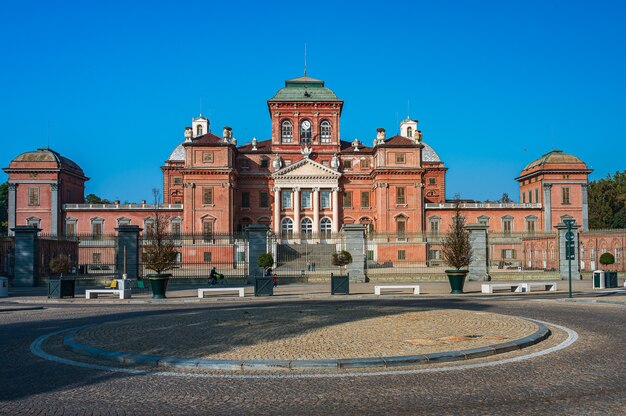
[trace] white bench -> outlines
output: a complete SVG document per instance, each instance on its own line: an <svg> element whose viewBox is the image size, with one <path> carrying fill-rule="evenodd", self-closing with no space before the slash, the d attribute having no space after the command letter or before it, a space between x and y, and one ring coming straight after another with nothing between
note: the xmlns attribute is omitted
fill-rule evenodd
<svg viewBox="0 0 626 416"><path fill-rule="evenodd" d="M97 298L99 294L115 294L119 295L119 299L127 299L131 298L131 290L129 289L124 290L118 289L93 289L91 290L86 290L85 294L87 299Z"/></svg>
<svg viewBox="0 0 626 416"><path fill-rule="evenodd" d="M494 289L507 289L513 292L522 292L522 284L516 283L491 283L489 284L481 284L481 292L490 294L493 293Z"/></svg>
<svg viewBox="0 0 626 416"><path fill-rule="evenodd" d="M240 297L244 297L244 287L232 287L230 288L204 288L198 289L198 297L200 298L204 298L204 293L207 292L238 292L238 296Z"/></svg>
<svg viewBox="0 0 626 416"><path fill-rule="evenodd" d="M381 290L385 290L389 289L394 290L407 289L411 289L413 290L413 294L418 295L420 294L420 286L418 285L387 285L381 286L383 285L379 286L375 286L374 291L375 295L381 295Z"/></svg>
<svg viewBox="0 0 626 416"><path fill-rule="evenodd" d="M531 291L531 287L536 286L545 288L542 290L553 291L557 291L557 283L555 282L527 282L521 284L522 290L522 291L529 292Z"/></svg>

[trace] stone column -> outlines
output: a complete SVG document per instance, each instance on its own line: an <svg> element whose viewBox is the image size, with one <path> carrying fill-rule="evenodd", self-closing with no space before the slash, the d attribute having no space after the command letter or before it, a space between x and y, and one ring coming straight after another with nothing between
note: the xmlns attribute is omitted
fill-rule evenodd
<svg viewBox="0 0 626 416"><path fill-rule="evenodd" d="M51 235L58 235L58 225L59 221L58 208L58 200L59 184L51 184Z"/></svg>
<svg viewBox="0 0 626 416"><path fill-rule="evenodd" d="M266 253L268 249L267 244L268 232L269 228L267 225L257 224L247 225L245 231L248 238L248 283L253 282L258 277L263 277L264 270L257 265L257 260L260 255ZM275 257L273 261L277 261Z"/></svg>
<svg viewBox="0 0 626 416"><path fill-rule="evenodd" d="M140 253L139 234L143 230L136 225L121 225L116 229L117 233L116 272L118 278L122 278L122 274L126 273L128 279L137 279L139 276Z"/></svg>
<svg viewBox="0 0 626 416"><path fill-rule="evenodd" d="M341 188L337 187L332 189L332 210L333 214L332 227L332 233L337 233L339 230L339 225L340 221L339 214L339 192Z"/></svg>
<svg viewBox="0 0 626 416"><path fill-rule="evenodd" d="M545 231L552 231L551 218L551 192L552 184L543 184L544 199L543 208L544 213L544 217Z"/></svg>
<svg viewBox="0 0 626 416"><path fill-rule="evenodd" d="M13 229L16 225L16 191L19 184L13 183L8 183L8 225L9 235L14 235Z"/></svg>
<svg viewBox="0 0 626 416"><path fill-rule="evenodd" d="M569 280L569 262L566 256L566 241L567 227L564 223L560 223L555 226L558 232L559 268L559 272L561 280ZM571 261L572 273L572 280L581 280L582 278L580 273L579 262L578 243L579 245L579 231L580 225L575 223L571 225L571 230L575 248L574 253L574 257Z"/></svg>
<svg viewBox="0 0 626 416"><path fill-rule="evenodd" d="M15 226L12 230L15 236L15 257L13 287L34 287L38 276L38 265L37 246L38 234L42 229L26 225L24 226Z"/></svg>
<svg viewBox="0 0 626 416"><path fill-rule="evenodd" d="M296 186L293 190L293 205L294 223L293 232L294 238L299 238L300 234L300 188Z"/></svg>
<svg viewBox="0 0 626 416"><path fill-rule="evenodd" d="M281 214L281 192L279 187L273 187L274 197L274 233L279 237L281 230L280 218L281 218L280 212Z"/></svg>
<svg viewBox="0 0 626 416"><path fill-rule="evenodd" d="M469 270L468 279L475 281L488 281L488 251L487 232L488 226L477 224L466 225L466 229L469 231L469 235L472 252L471 262L469 266Z"/></svg>
<svg viewBox="0 0 626 416"><path fill-rule="evenodd" d="M319 204L320 188L313 188L313 235L319 235L320 231L320 217Z"/></svg>
<svg viewBox="0 0 626 416"><path fill-rule="evenodd" d="M366 263L366 243L365 234L366 226L362 224L343 224L342 229L345 236L345 250L351 254L352 258L352 262L346 266L346 269L349 274L351 282L367 282Z"/></svg>
<svg viewBox="0 0 626 416"><path fill-rule="evenodd" d="M588 185L589 184L585 183L581 185L582 195L582 230L583 232L588 231L589 227L588 220Z"/></svg>

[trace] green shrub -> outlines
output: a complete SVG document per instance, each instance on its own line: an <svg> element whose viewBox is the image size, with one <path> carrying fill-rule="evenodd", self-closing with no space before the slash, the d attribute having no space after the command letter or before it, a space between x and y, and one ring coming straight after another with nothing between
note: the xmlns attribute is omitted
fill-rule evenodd
<svg viewBox="0 0 626 416"><path fill-rule="evenodd" d="M615 263L615 259L613 255L607 251L600 256L599 262L603 265L611 265Z"/></svg>
<svg viewBox="0 0 626 416"><path fill-rule="evenodd" d="M352 257L350 253L348 251L342 250L341 252L337 253L333 253L332 258L332 264L336 266L342 267L352 262Z"/></svg>
<svg viewBox="0 0 626 416"><path fill-rule="evenodd" d="M262 268L267 269L273 266L274 262L274 260L272 254L268 253L262 253L257 259L257 265Z"/></svg>

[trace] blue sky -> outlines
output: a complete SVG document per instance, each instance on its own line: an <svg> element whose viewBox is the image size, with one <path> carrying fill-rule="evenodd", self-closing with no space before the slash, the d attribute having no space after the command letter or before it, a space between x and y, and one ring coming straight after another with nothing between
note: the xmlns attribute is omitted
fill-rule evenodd
<svg viewBox="0 0 626 416"><path fill-rule="evenodd" d="M111 199L134 201L150 198L151 188L161 186L160 166L183 137L184 127L201 111L209 115L214 133L228 124L240 143L270 138L271 128L266 102L288 79L302 75L304 43L308 50L308 75L324 81L345 102L341 130L344 141L357 137L370 145L379 126L395 133L399 119L409 114L418 119L426 142L435 148L449 169L447 195L482 200L499 198L505 191L517 201L518 193L515 178L524 165L555 147L581 157L593 169L592 180L625 168L626 143L626 1L467 1L383 2L372 6L364 2L259 2L253 5L239 2L122 2L22 1L3 4L0 16L0 143L0 166L5 167L16 154L48 145L81 165L89 178L86 191Z"/></svg>

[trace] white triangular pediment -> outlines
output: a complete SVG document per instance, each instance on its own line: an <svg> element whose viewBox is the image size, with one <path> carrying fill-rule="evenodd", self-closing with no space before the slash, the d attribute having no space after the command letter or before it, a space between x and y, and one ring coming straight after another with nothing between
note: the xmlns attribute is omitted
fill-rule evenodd
<svg viewBox="0 0 626 416"><path fill-rule="evenodd" d="M341 177L341 173L320 164L307 158L305 158L293 164L285 167L273 173L272 177L275 179L300 178L324 178L333 179Z"/></svg>

